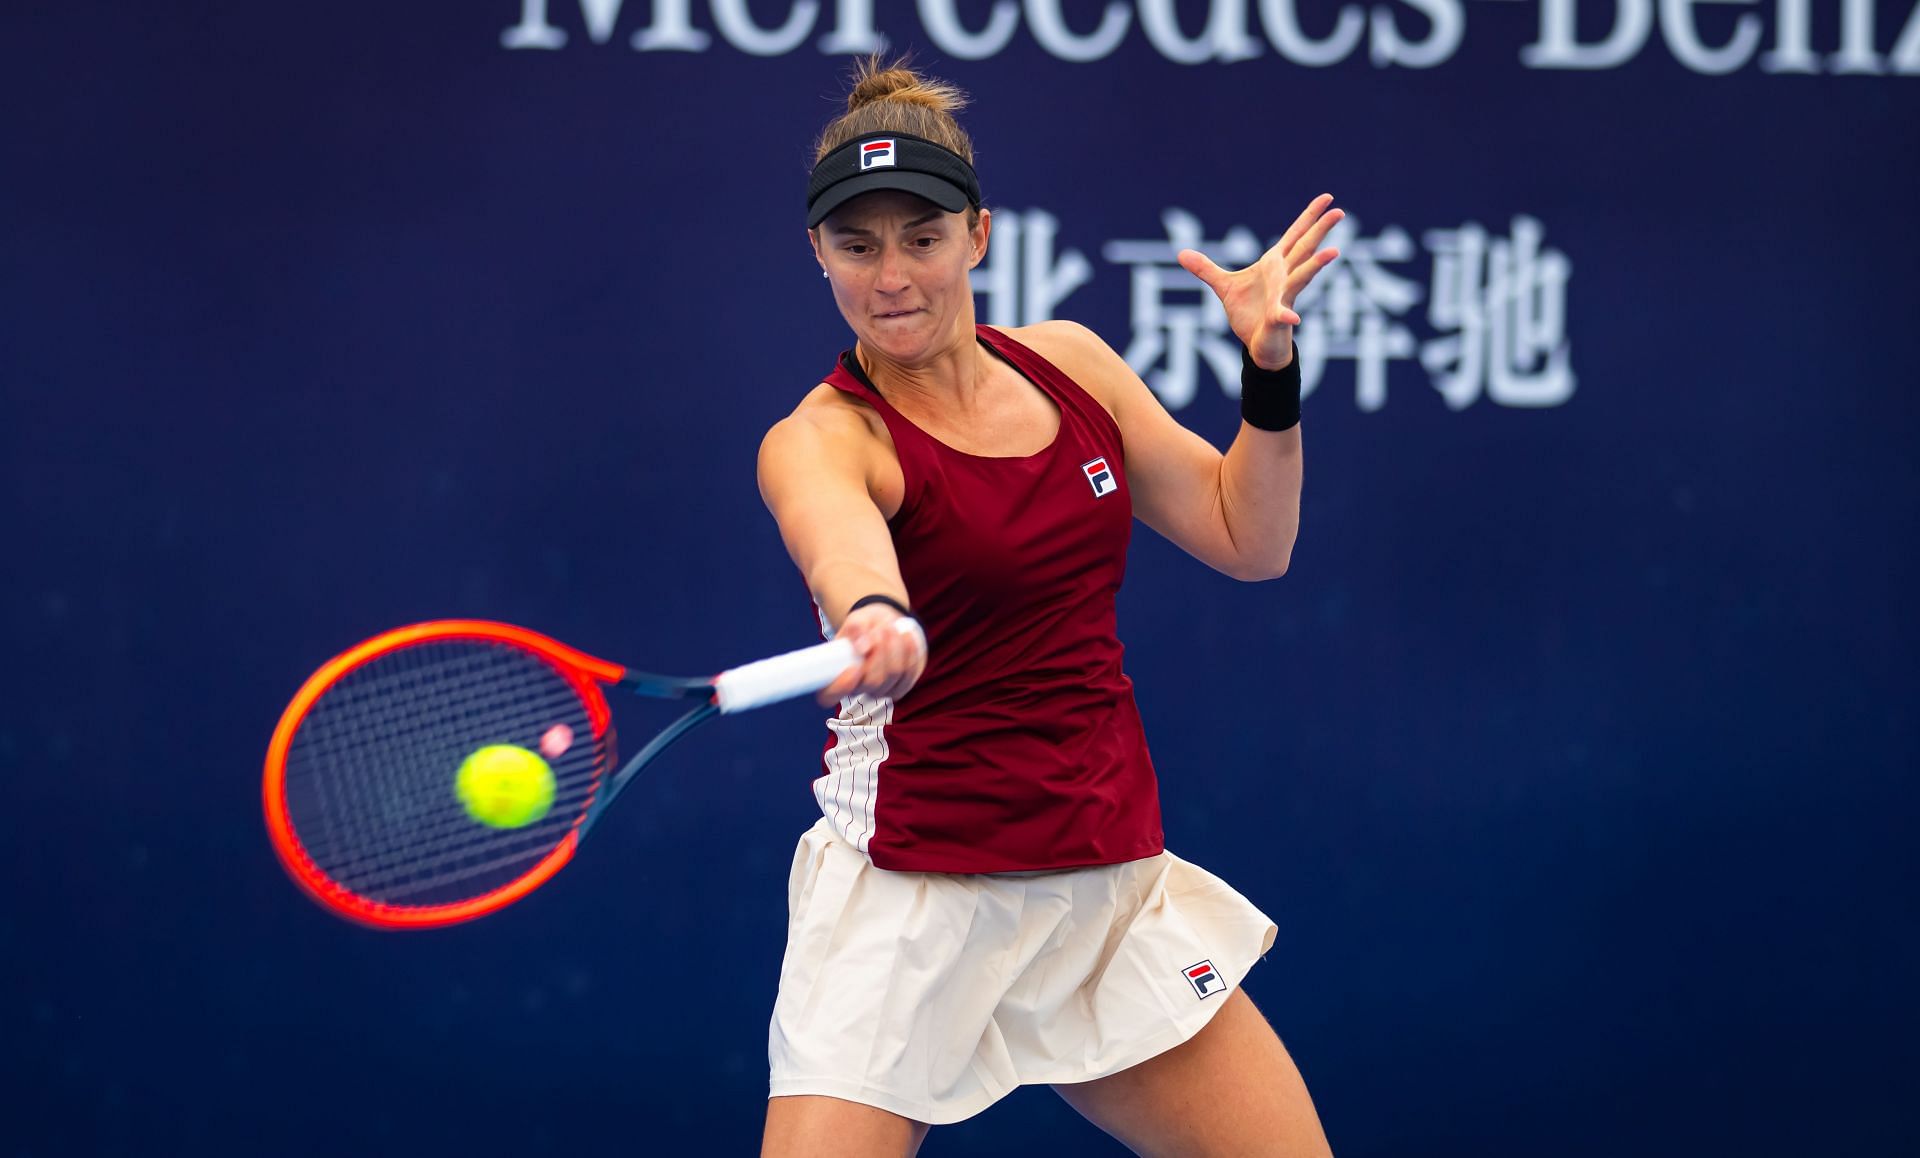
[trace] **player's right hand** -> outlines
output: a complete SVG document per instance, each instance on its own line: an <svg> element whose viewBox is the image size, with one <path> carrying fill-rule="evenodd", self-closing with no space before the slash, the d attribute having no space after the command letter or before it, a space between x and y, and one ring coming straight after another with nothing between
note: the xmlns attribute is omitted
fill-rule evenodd
<svg viewBox="0 0 1920 1158"><path fill-rule="evenodd" d="M848 696L865 695L898 699L911 689L925 669L928 654L926 638L918 622L883 604L870 604L850 612L834 638L850 640L860 658L817 695L820 706L827 707Z"/></svg>

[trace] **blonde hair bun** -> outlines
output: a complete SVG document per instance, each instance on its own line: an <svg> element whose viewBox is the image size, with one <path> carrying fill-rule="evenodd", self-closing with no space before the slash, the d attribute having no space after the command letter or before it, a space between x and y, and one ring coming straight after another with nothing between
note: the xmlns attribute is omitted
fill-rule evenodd
<svg viewBox="0 0 1920 1158"><path fill-rule="evenodd" d="M956 86L943 81L923 77L902 62L883 68L878 57L869 57L859 64L854 86L847 98L847 112L852 113L867 105L882 101L891 101L922 106L938 113L951 114L967 104L966 94Z"/></svg>
<svg viewBox="0 0 1920 1158"><path fill-rule="evenodd" d="M814 164L845 142L872 132L905 133L934 142L973 164L972 143L952 115L968 103L965 92L949 82L924 76L908 67L904 57L889 64L876 54L857 61L852 87L846 98L846 112L829 124L815 143Z"/></svg>

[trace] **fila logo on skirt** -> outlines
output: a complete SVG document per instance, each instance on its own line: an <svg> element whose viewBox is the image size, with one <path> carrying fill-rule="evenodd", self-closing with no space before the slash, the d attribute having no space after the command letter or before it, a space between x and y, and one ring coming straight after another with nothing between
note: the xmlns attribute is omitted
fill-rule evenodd
<svg viewBox="0 0 1920 1158"><path fill-rule="evenodd" d="M1198 996L1203 999L1222 991L1226 988L1224 980L1217 971L1210 960L1203 960L1185 968L1183 974Z"/></svg>
<svg viewBox="0 0 1920 1158"><path fill-rule="evenodd" d="M1117 481L1108 466L1107 460L1102 456L1081 465L1082 469L1090 484L1096 497L1103 497L1119 489Z"/></svg>

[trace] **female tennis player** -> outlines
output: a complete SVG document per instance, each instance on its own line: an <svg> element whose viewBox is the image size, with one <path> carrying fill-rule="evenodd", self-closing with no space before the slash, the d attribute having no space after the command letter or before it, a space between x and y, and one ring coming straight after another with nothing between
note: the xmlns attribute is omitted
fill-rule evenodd
<svg viewBox="0 0 1920 1158"><path fill-rule="evenodd" d="M808 193L808 235L855 345L765 438L758 463L762 493L828 627L864 656L821 694L838 707L815 793L824 816L800 841L789 881L790 931L770 1032L771 1092L762 1153L779 1157L913 1155L931 1126L970 1118L1021 1084L1048 1083L1082 1115L1138 1153L1152 1155L1319 1155L1329 1148L1297 1068L1240 983L1276 937L1271 920L1221 880L1164 850L1155 776L1115 631L1115 602L1135 516L1211 567L1247 581L1282 575L1296 535L1302 466L1293 300L1336 251L1318 248L1342 213L1320 196L1257 264L1233 273L1188 250L1180 263L1217 294L1246 349L1242 427L1225 455L1177 423L1118 355L1087 329L1062 320L1006 330L977 325L968 272L984 258L991 230L952 87L873 60L861 67L847 109L820 138Z"/></svg>

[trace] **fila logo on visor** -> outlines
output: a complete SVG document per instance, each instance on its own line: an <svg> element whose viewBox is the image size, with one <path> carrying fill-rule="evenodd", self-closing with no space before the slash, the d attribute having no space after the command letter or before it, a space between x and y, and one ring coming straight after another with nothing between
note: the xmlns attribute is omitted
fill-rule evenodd
<svg viewBox="0 0 1920 1158"><path fill-rule="evenodd" d="M1203 999L1226 989L1225 983L1210 960L1203 960L1184 969L1183 974L1194 989L1199 997Z"/></svg>
<svg viewBox="0 0 1920 1158"><path fill-rule="evenodd" d="M1117 481L1108 466L1107 460L1103 457L1094 459L1082 465L1082 469L1094 491L1095 497L1103 497L1117 490L1118 486Z"/></svg>
<svg viewBox="0 0 1920 1158"><path fill-rule="evenodd" d="M880 167L894 167L896 163L895 142L891 139L870 141L860 147L860 167L862 171Z"/></svg>

